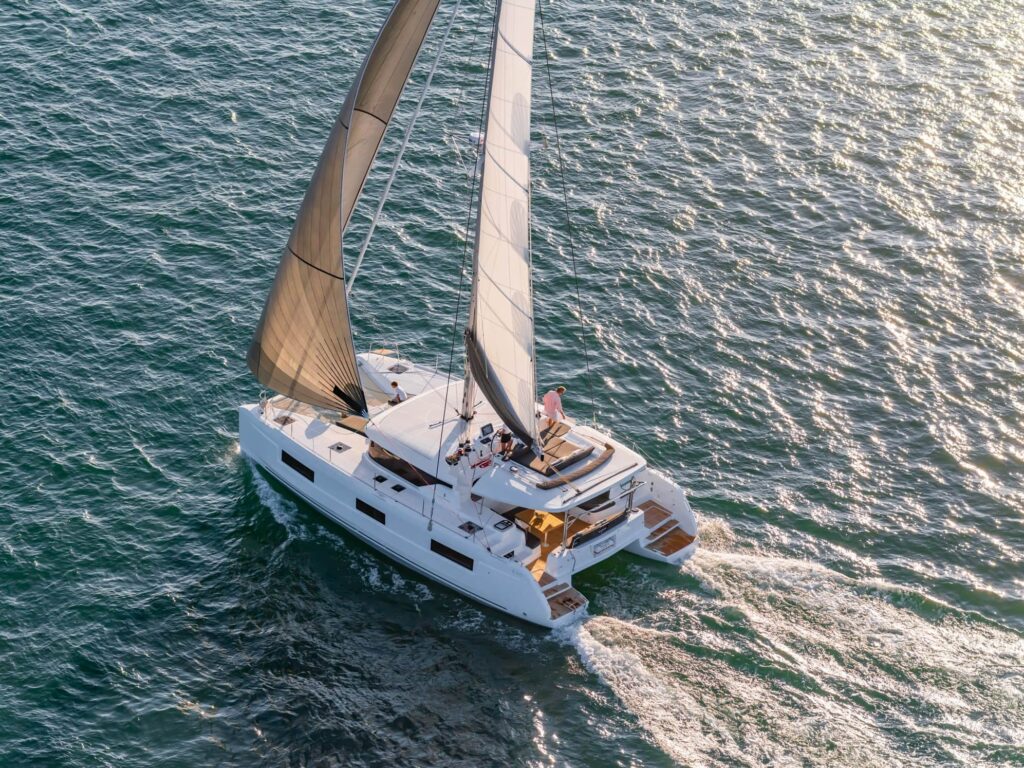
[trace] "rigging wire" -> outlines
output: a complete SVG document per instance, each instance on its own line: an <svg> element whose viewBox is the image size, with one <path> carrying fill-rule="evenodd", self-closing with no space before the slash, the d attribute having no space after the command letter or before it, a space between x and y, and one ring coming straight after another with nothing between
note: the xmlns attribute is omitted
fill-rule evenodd
<svg viewBox="0 0 1024 768"><path fill-rule="evenodd" d="M591 420L596 422L596 411L591 368L587 344L576 257L567 192L564 163L552 83L550 60L543 9L543 0L538 0L537 6L541 27L546 73L556 145L567 235L573 273L580 330L580 336L587 372L587 386L591 407Z"/></svg>
<svg viewBox="0 0 1024 768"><path fill-rule="evenodd" d="M393 162L391 171L363 242L358 256L346 286L346 295L350 295L374 231L398 171L405 150L418 118L421 112L422 106L433 79L461 4L461 0L457 0L427 76L415 108L405 131L401 144Z"/></svg>
<svg viewBox="0 0 1024 768"><path fill-rule="evenodd" d="M458 320L461 309L466 273L466 267L470 237L470 230L475 201L478 173L473 175L466 220L464 244L461 263L456 305L452 320L451 342L447 370L447 379L439 435L438 448L434 476L438 476L443 449L444 431L446 420L448 416L448 405L456 344L458 336ZM493 69L489 66L486 79L479 120L478 131L482 132L487 111L487 96ZM494 16L491 32L491 41L489 51L493 49L499 16L500 0L494 0ZM428 530L432 530L433 518L438 484L434 483L432 489Z"/></svg>

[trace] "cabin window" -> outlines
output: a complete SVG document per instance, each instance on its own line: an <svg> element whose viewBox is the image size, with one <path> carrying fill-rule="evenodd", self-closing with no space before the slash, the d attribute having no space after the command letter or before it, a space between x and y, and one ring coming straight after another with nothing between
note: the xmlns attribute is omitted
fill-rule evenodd
<svg viewBox="0 0 1024 768"><path fill-rule="evenodd" d="M281 456L282 462L303 476L311 482L314 482L314 470L307 466L285 451L282 451Z"/></svg>
<svg viewBox="0 0 1024 768"><path fill-rule="evenodd" d="M610 491L606 491L585 502L579 504L579 507L587 511L591 511L601 506L610 500Z"/></svg>
<svg viewBox="0 0 1024 768"><path fill-rule="evenodd" d="M431 541L431 551L436 553L444 557L469 570L473 570L474 563L473 559L433 539Z"/></svg>
<svg viewBox="0 0 1024 768"><path fill-rule="evenodd" d="M356 500L356 509L382 524L386 524L386 514L358 498Z"/></svg>
<svg viewBox="0 0 1024 768"><path fill-rule="evenodd" d="M385 468L412 484L420 487L435 484L440 484L450 488L449 484L434 477L422 471L373 442L369 443L368 454L376 463Z"/></svg>

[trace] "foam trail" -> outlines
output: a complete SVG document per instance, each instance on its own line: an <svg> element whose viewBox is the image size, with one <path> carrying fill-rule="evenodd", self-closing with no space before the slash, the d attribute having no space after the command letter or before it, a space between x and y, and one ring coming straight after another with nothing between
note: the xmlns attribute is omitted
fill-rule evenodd
<svg viewBox="0 0 1024 768"><path fill-rule="evenodd" d="M686 764L700 764L703 755L712 750L712 744L704 735L700 720L700 705L685 690L672 684L668 678L649 668L636 654L614 642L601 642L591 630L599 627L608 630L609 635L643 633L642 628L608 617L592 617L583 622L556 632L557 636L575 647L585 667L600 678L618 697L637 719L655 743L673 759ZM732 744L734 757L741 755Z"/></svg>
<svg viewBox="0 0 1024 768"><path fill-rule="evenodd" d="M1024 706L1020 670L1024 668L1024 644L1015 633L966 618L926 595L875 579L852 579L813 562L727 551L700 552L690 566L707 594L672 585L651 601L639 593L631 608L632 622L601 615L557 634L576 648L581 660L618 698L660 749L683 764L887 766L901 760L896 745L907 738L929 744L920 765L975 765L988 746L1020 744L1024 730L1014 714Z"/></svg>
<svg viewBox="0 0 1024 768"><path fill-rule="evenodd" d="M706 517L702 516L700 523L700 549L704 551L711 550L715 551L731 549L736 541L736 535L727 521L720 518Z"/></svg>

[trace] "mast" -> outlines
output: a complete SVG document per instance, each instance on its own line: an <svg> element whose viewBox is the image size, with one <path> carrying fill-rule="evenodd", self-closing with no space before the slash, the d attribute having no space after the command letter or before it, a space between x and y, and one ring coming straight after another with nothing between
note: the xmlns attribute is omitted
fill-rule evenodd
<svg viewBox="0 0 1024 768"><path fill-rule="evenodd" d="M477 387L509 428L528 446L537 442L533 304L531 278L530 223L530 113L535 0L497 0L496 25L492 50L476 235L474 250L473 277L469 321L465 333L467 370L462 409L463 418L470 419Z"/></svg>
<svg viewBox="0 0 1024 768"><path fill-rule="evenodd" d="M472 268L471 294L469 305L469 316L464 334L464 343L468 346L468 335L474 324L477 293L476 274L476 251L480 229L480 208L483 194L482 171L486 149L483 135L472 134L478 143L474 174L481 173L481 188L477 200L477 218L474 242L474 258ZM469 423L473 418L475 410L476 386L468 354L466 354L465 364L463 398L460 410L460 416L464 422L464 430L463 439L468 439ZM495 0L496 4L491 38L492 42L487 73L485 97L488 123L490 115L494 67L497 54L496 50L501 13L501 0Z"/></svg>
<svg viewBox="0 0 1024 768"><path fill-rule="evenodd" d="M331 132L301 206L247 355L247 363L258 381L269 388L303 402L343 412L366 414L367 404L359 376L351 329L341 249L342 236L439 4L439 0L396 0L362 65Z"/></svg>

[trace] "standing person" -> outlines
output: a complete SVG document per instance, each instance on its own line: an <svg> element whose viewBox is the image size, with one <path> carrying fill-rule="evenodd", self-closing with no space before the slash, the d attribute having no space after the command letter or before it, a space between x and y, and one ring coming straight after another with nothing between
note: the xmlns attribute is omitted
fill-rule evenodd
<svg viewBox="0 0 1024 768"><path fill-rule="evenodd" d="M556 423L565 419L561 398L561 396L566 390L566 386L560 386L547 392L543 398L544 413L547 419L547 428L550 429Z"/></svg>
<svg viewBox="0 0 1024 768"><path fill-rule="evenodd" d="M512 433L507 429L503 427L499 433L499 451L504 461L508 461L511 457L513 450L514 443Z"/></svg>
<svg viewBox="0 0 1024 768"><path fill-rule="evenodd" d="M396 405L408 399L408 395L405 390L401 387L397 381L392 381L391 386L393 393L393 398L388 401L390 405Z"/></svg>

